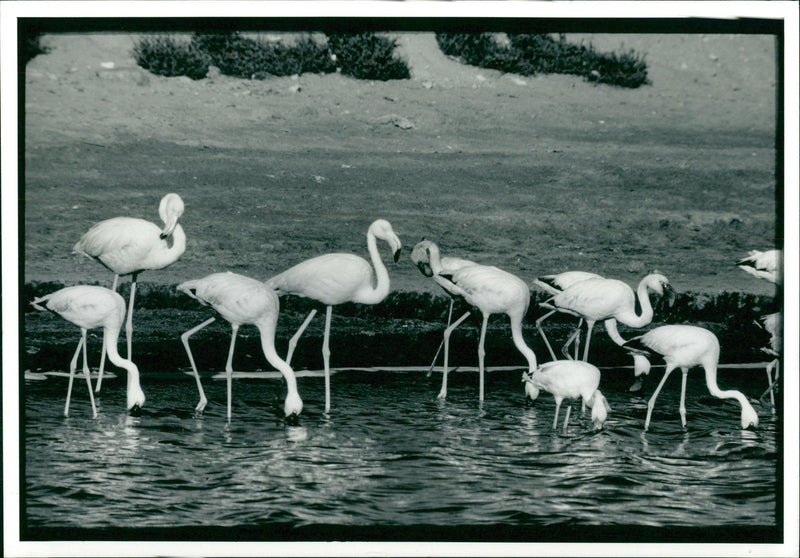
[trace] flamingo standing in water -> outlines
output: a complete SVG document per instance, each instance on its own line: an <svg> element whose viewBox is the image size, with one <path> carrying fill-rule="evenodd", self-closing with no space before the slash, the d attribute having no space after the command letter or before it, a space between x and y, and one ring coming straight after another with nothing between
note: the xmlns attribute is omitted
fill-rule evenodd
<svg viewBox="0 0 800 558"><path fill-rule="evenodd" d="M766 371L768 379L768 387L758 400L762 400L769 393L772 406L772 412L775 413L774 385L778 382L780 371L780 359L782 352L782 327L783 321L782 312L777 312L772 314L766 315L761 317L761 322L756 322L770 334L770 346L761 348L761 350L774 358L771 362L767 364ZM775 372L775 377L773 382L772 373L773 369Z"/></svg>
<svg viewBox="0 0 800 558"><path fill-rule="evenodd" d="M201 279L186 281L176 288L212 308L232 325L232 334L226 366L227 384L227 419L231 419L232 358L239 327L243 324L253 324L260 330L262 349L269 363L280 371L286 381L288 391L284 406L284 413L288 418L296 417L302 410L302 401L298 393L295 375L291 367L277 355L274 344L274 339L279 312L279 299L274 290L261 282L235 273L227 272L212 274ZM197 412L203 411L207 402L189 344L189 337L216 320L212 317L182 334L181 338L194 373L201 400L196 407Z"/></svg>
<svg viewBox="0 0 800 558"><path fill-rule="evenodd" d="M75 245L73 251L91 258L100 263L115 274L112 290L116 291L119 276L131 275L132 279L126 326L127 350L128 360L132 355L132 320L135 294L138 275L145 270L155 270L164 268L172 264L184 253L186 246L186 236L178 220L184 211L184 203L178 194L170 193L163 197L159 206L159 214L165 226L161 227L142 219L127 217L117 217L98 222L87 231ZM96 389L99 393L101 384L105 355L105 348L102 354Z"/></svg>
<svg viewBox="0 0 800 558"><path fill-rule="evenodd" d="M143 406L145 397L140 385L138 367L129 359L124 359L118 354L117 344L119 333L125 317L125 301L118 293L104 287L79 285L65 288L35 299L30 303L38 310L51 311L81 328L81 338L71 363L68 390L64 411L64 415L68 416L73 380L79 352L83 349L83 369L89 391L93 414L96 418L97 413L90 381L86 344L87 330L103 326L103 347L112 363L127 370L127 409L132 409Z"/></svg>
<svg viewBox="0 0 800 558"><path fill-rule="evenodd" d="M634 328L640 328L649 324L653 317L653 309L649 299L650 290L659 295L668 294L671 306L674 301L675 293L665 276L656 272L646 276L640 281L636 293L625 283L619 280L602 278L584 280L570 286L539 306L552 311L537 320L537 327L542 335L541 322L554 312L562 312L582 318L587 322L587 337L582 360L587 362L592 331L596 321L603 320L608 334L615 343L621 346L626 342L617 331L617 321ZM641 375L649 373L650 363L644 357L636 355L634 371L636 381L629 391L636 391L641 388ZM577 336L577 331L567 341L561 351L568 357L567 348ZM637 297L641 307L641 314L636 315L635 306Z"/></svg>
<svg viewBox="0 0 800 558"><path fill-rule="evenodd" d="M568 271L563 273L542 276L534 280L534 284L543 290L553 295L557 295L574 284L589 279L602 279L603 277L595 273L580 271ZM558 360L541 326L542 322L556 312L554 310L538 319L536 323L538 330L544 341L553 360ZM576 329L577 333L575 343L575 358L577 361L580 342L580 330L584 320L580 316L578 325Z"/></svg>
<svg viewBox="0 0 800 558"><path fill-rule="evenodd" d="M556 405L553 426L553 430L557 428L560 405L565 398L576 398L581 397L584 404L592 408L592 418L595 429L600 429L607 418L607 412L611 410L606 399L598 388L601 376L599 369L588 362L572 360L559 360L544 363L531 374L523 373L526 395L532 400L537 398L540 390L544 390L554 395ZM563 430L566 433L571 407L567 407Z"/></svg>
<svg viewBox="0 0 800 558"><path fill-rule="evenodd" d="M325 328L322 349L325 379L325 413L330 411L330 355L329 342L332 306L348 302L367 304L378 304L386 298L390 289L390 279L377 247L377 238L387 242L392 250L395 262L399 260L402 244L387 220L379 219L372 223L367 232L367 245L372 262L372 266L362 257L345 253L332 253L316 257L300 263L266 281L267 285L277 291L279 295L290 294L315 300L327 305ZM294 336L290 339L286 362L290 363L293 352L300 337L316 313L314 308L309 314Z"/></svg>
<svg viewBox="0 0 800 558"><path fill-rule="evenodd" d="M431 242L423 239L422 241L416 244L411 254L411 259L423 274L427 277L433 277L433 273L428 258L427 248L430 246ZM473 262L465 259L453 257L441 257L440 261L442 268L442 274L448 275L466 266L477 265ZM451 326L453 308L455 299L460 297L443 287L443 290L448 294L450 301L447 324L447 328ZM428 372L429 376L433 369L439 353L445 344L445 337L438 348ZM445 350L444 358L445 362L444 366L447 367L448 355L448 350ZM466 318L471 312L467 311L462 318Z"/></svg>
<svg viewBox="0 0 800 558"><path fill-rule="evenodd" d="M522 335L522 322L530 301L530 292L526 283L514 275L494 267L477 264L463 267L449 274L445 274L441 264L438 246L432 242L425 247L435 281L447 291L463 298L469 304L479 309L483 316L478 352L480 385L479 390L479 400L484 401L484 375L485 337L489 315L496 313L504 313L509 316L513 343L528 361L529 373L538 368L535 353L527 346ZM449 335L469 314L467 313L445 330L445 355L447 355ZM445 363L442 386L438 398L445 399L447 392L447 363Z"/></svg>
<svg viewBox="0 0 800 558"><path fill-rule="evenodd" d="M758 415L742 393L736 390L721 390L717 384L717 369L720 351L719 341L713 333L706 329L690 325L663 325L630 340L622 346L631 353L648 355L659 354L665 359L666 367L664 375L648 403L648 410L644 430L648 429L654 404L669 375L676 367L680 367L683 374L679 410L682 426L686 427L685 391L689 368L698 365L704 368L707 387L712 396L722 399L736 399L741 406L741 425L743 429L752 426L758 426Z"/></svg>

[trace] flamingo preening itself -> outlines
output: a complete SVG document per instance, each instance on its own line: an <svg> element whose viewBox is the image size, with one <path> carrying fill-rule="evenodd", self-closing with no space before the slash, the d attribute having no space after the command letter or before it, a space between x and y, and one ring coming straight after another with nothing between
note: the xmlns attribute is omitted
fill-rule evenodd
<svg viewBox="0 0 800 558"><path fill-rule="evenodd" d="M266 281L267 286L276 290L279 295L290 294L318 301L327 306L325 328L322 349L325 379L325 413L330 411L330 353L329 343L332 307L347 302L366 304L378 304L386 298L390 290L390 279L377 246L377 239L383 240L391 247L395 263L399 260L402 244L387 220L379 219L372 223L367 232L367 243L372 265L360 256L344 253L333 253L320 256L304 261L273 277ZM286 358L286 363L291 363L292 354L300 337L317 312L313 309L290 341Z"/></svg>
<svg viewBox="0 0 800 558"><path fill-rule="evenodd" d="M184 212L184 203L178 194L170 193L163 197L159 206L159 214L165 226L161 227L143 219L127 217L117 217L98 222L87 231L75 245L73 251L91 258L100 263L115 274L112 290L116 291L119 276L131 275L132 279L126 326L128 358L132 357L132 324L134 301L138 276L142 271L162 269L172 264L184 253L186 246L186 236L178 220ZM100 390L105 352L103 352L96 390Z"/></svg>
<svg viewBox="0 0 800 558"><path fill-rule="evenodd" d="M226 272L212 274L201 279L186 281L176 288L215 310L221 316L231 324L232 333L226 366L227 384L227 418L231 420L232 365L235 343L240 324L253 324L258 328L261 335L262 349L269 363L281 373L286 381L288 391L284 405L284 414L290 418L295 417L301 413L303 404L298 392L296 378L292 369L284 360L279 357L275 349L274 340L279 311L279 300L275 291L261 282L235 273ZM201 400L196 407L196 411L201 412L205 407L207 402L189 344L189 337L216 320L212 317L182 334L181 339L187 353L196 381Z"/></svg>
<svg viewBox="0 0 800 558"><path fill-rule="evenodd" d="M534 285L552 295L557 295L574 284L589 279L602 279L603 277L595 273L580 271L569 271L560 273L542 276L534 280ZM541 323L555 312L551 312L537 320L537 329L542 337L549 352L553 360L557 360L549 341L545 335L541 326ZM575 347L575 358L577 361L580 342L580 330L584 321L581 316L576 330Z"/></svg>
<svg viewBox="0 0 800 558"><path fill-rule="evenodd" d="M93 417L97 415L90 379L90 374L87 357L87 330L103 326L103 350L107 352L111 363L127 370L127 408L130 410L144 405L145 397L140 385L138 367L129 359L124 359L118 354L117 344L119 333L125 318L125 301L118 293L104 287L79 285L65 288L35 299L30 303L37 309L54 313L81 328L81 338L71 363L67 397L63 415L68 416L73 380L79 352L83 349L83 369L90 395Z"/></svg>
<svg viewBox="0 0 800 558"><path fill-rule="evenodd" d="M601 376L599 369L595 366L587 362L574 360L558 360L544 363L531 374L523 373L526 395L531 399L536 399L541 389L553 394L556 405L553 425L553 429L557 429L559 410L564 398L582 398L583 402L592 409L591 416L595 429L600 429L607 418L607 414L611 409L606 399L598 389ZM566 433L571 407L568 406L562 430Z"/></svg>
<svg viewBox="0 0 800 558"><path fill-rule="evenodd" d="M751 250L747 257L741 259L735 263L739 268L756 277L778 284L782 281L781 271L782 259L782 250L778 249L773 249L765 251Z"/></svg>
<svg viewBox="0 0 800 558"><path fill-rule="evenodd" d="M423 239L422 241L416 244L411 254L411 258L414 263L426 277L433 277L433 274L428 257L428 248L432 242ZM448 275L464 267L475 265L475 262L461 258L449 257L441 257L440 261L442 268L442 274ZM447 329L451 325L454 302L458 296L443 288L450 298L450 303L447 324ZM428 374L430 374L434 367L439 354L445 343L444 336L442 341L436 352ZM444 357L445 361L444 367L447 367L448 357L448 352L446 349ZM470 313L468 310L463 317L466 318Z"/></svg>
<svg viewBox="0 0 800 558"><path fill-rule="evenodd" d="M496 313L504 313L509 316L513 343L528 361L529 373L538 368L535 353L527 346L522 335L522 321L527 311L530 300L530 292L527 284L512 274L494 267L477 264L463 267L450 273L444 273L438 246L431 241L425 248L435 281L443 288L454 296L462 297L467 303L479 309L483 316L478 352L480 385L479 390L479 400L484 401L484 377L485 337L489 315ZM467 313L445 330L445 355L448 355L449 335L469 314ZM447 393L447 361L445 361L442 386L438 397L444 399Z"/></svg>
<svg viewBox="0 0 800 558"><path fill-rule="evenodd" d="M705 372L706 384L711 395L721 399L736 399L741 406L741 427L745 428L758 426L758 415L742 393L736 390L721 390L717 384L717 369L720 352L719 341L713 333L706 329L690 325L665 325L653 329L642 335L631 339L622 346L630 352L650 356L657 354L664 358L666 367L664 375L648 403L648 410L644 429L648 430L654 404L669 375L675 368L680 367L683 374L679 409L682 425L686 426L685 394L688 371L692 366L702 366Z"/></svg>

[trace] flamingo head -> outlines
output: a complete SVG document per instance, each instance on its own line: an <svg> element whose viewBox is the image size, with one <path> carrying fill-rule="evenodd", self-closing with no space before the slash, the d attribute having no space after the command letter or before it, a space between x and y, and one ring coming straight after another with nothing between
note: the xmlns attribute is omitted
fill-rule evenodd
<svg viewBox="0 0 800 558"><path fill-rule="evenodd" d="M429 247L433 244L431 241L424 239L415 245L411 254L411 258L414 263L419 269L421 273L427 277L433 277L433 271L430 265L429 256Z"/></svg>
<svg viewBox="0 0 800 558"><path fill-rule="evenodd" d="M288 393L285 400L284 409L285 416L287 421L295 421L301 412L303 407L303 403L298 393Z"/></svg>
<svg viewBox="0 0 800 558"><path fill-rule="evenodd" d="M522 377L522 381L525 385L524 388L525 394L527 399L533 401L537 399L540 393L540 389L533 383L532 377L529 373L523 372Z"/></svg>
<svg viewBox="0 0 800 558"><path fill-rule="evenodd" d="M678 295L670 284L668 279L662 274L656 271L654 271L643 279L647 289L659 295L668 295L668 303L671 308L673 306Z"/></svg>
<svg viewBox="0 0 800 558"><path fill-rule="evenodd" d="M594 394L590 403L592 410L591 417L596 430L602 429L602 427L607 418L609 412L611 408L606 399L598 389Z"/></svg>
<svg viewBox="0 0 800 558"><path fill-rule="evenodd" d="M145 402L145 395L141 388L139 381L139 374L138 367L131 362L127 371L128 378L126 400L127 398L127 409L130 411L135 411L141 409Z"/></svg>
<svg viewBox="0 0 800 558"><path fill-rule="evenodd" d="M159 214L165 225L160 235L162 239L166 238L171 235L184 211L184 202L178 194L171 193L164 196L161 201L159 207Z"/></svg>
<svg viewBox="0 0 800 558"><path fill-rule="evenodd" d="M741 424L743 429L746 429L750 427L757 427L759 423L758 415L754 408L746 400L742 400Z"/></svg>
<svg viewBox="0 0 800 558"><path fill-rule="evenodd" d="M383 240L389 244L393 253L393 257L395 262L399 261L402 245L400 240L393 230L391 224L387 221L383 219L378 219L372 223L368 230L368 234L372 234L376 238Z"/></svg>

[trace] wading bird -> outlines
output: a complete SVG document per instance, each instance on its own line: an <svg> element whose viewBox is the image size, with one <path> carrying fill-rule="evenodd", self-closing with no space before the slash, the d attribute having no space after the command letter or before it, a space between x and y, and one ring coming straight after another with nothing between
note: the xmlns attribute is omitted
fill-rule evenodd
<svg viewBox="0 0 800 558"><path fill-rule="evenodd" d="M754 276L771 282L777 284L781 282L781 273L782 251L778 249L773 249L766 251L750 250L748 256L736 262L736 265L741 269Z"/></svg>
<svg viewBox="0 0 800 558"><path fill-rule="evenodd" d="M534 280L534 284L546 292L552 295L557 295L574 284L589 279L602 279L603 277L595 273L580 271L568 271L563 273L542 276ZM552 311L536 321L537 329L542 337L549 352L553 360L558 360L547 338L544 334L541 323L556 312ZM581 316L576 329L575 348L575 358L577 361L580 342L580 330L584 321Z"/></svg>
<svg viewBox="0 0 800 558"><path fill-rule="evenodd" d="M223 318L231 324L232 334L225 370L227 377L227 419L231 420L232 378L232 365L235 343L239 328L243 324L253 324L258 328L261 338L262 349L268 362L280 372L286 381L287 391L284 407L285 417L295 417L301 413L303 404L298 392L295 374L290 366L279 357L275 349L274 340L279 311L279 300L275 291L261 282L232 272L225 272L212 274L200 279L187 281L178 285L177 289L213 309ZM216 320L212 317L182 334L181 339L187 353L196 381L201 400L196 407L196 411L202 412L207 402L189 344L189 338L195 333Z"/></svg>
<svg viewBox="0 0 800 558"><path fill-rule="evenodd" d="M676 367L680 367L683 374L679 409L682 425L686 426L685 394L688 371L693 366L702 366L705 372L706 384L711 395L720 399L735 399L741 404L741 427L758 426L758 415L742 393L735 390L721 390L717 384L717 368L719 360L720 346L717 337L706 329L690 325L663 325L625 342L623 347L630 352L651 356L657 353L664 358L666 365L664 375L648 403L648 410L644 430L648 429L654 404L669 375Z"/></svg>
<svg viewBox="0 0 800 558"><path fill-rule="evenodd" d="M443 288L454 295L462 297L469 304L479 309L483 316L478 352L479 366L479 400L484 401L484 348L487 325L489 316L495 313L504 313L509 316L513 343L528 361L529 373L537 368L536 355L526 344L522 335L522 321L527 311L530 299L530 292L527 284L516 276L497 268L478 264L464 267L448 274L443 273L438 246L431 242L426 248L434 279ZM466 313L445 330L445 354L447 354L450 333L470 314ZM447 364L443 371L443 382L438 398L445 398L447 393Z"/></svg>
<svg viewBox="0 0 800 558"><path fill-rule="evenodd" d="M345 253L332 253L316 257L300 263L266 281L267 285L277 291L279 295L290 294L318 301L327 306L325 328L322 349L325 379L325 413L330 411L330 354L329 341L332 310L333 306L348 302L374 305L384 301L390 290L390 280L387 270L382 261L377 245L377 238L387 242L392 250L395 262L399 260L402 244L387 220L379 219L372 223L367 232L367 245L372 262L372 266L362 257ZM316 313L314 308L309 314L294 336L290 339L286 362L291 363L292 354L300 337Z"/></svg>
<svg viewBox="0 0 800 558"><path fill-rule="evenodd" d="M430 246L431 242L423 239L422 241L416 244L411 254L411 258L414 263L426 277L433 277L433 273L428 258L427 248ZM476 265L475 262L461 258L449 257L442 257L440 260L442 268L442 274L447 275L467 266ZM450 303L448 315L447 325L448 329L451 325L453 308L455 300L458 296L444 288L450 299ZM433 369L439 354L445 343L444 337L438 348L428 372L429 376ZM448 359L448 351L445 350L444 360L445 358L444 366L447 367ZM470 311L466 311L465 317L469 315Z"/></svg>
<svg viewBox="0 0 800 558"><path fill-rule="evenodd" d="M107 352L111 363L127 370L127 409L132 409L143 406L146 398L140 386L138 367L130 360L122 358L118 353L117 344L119 333L125 318L125 301L118 293L103 287L79 285L65 288L35 299L30 303L37 309L54 313L81 328L81 338L71 363L67 397L63 415L68 416L73 380L79 352L83 349L83 369L89 391L94 418L97 414L89 374L86 343L87 330L103 326L103 350Z"/></svg>
<svg viewBox="0 0 800 558"><path fill-rule="evenodd" d="M178 221L184 210L184 204L179 195L171 193L163 197L159 206L159 214L164 224L163 229L143 219L127 217L117 217L98 222L87 231L75 245L73 251L91 258L100 263L115 274L112 290L116 291L119 276L131 275L132 279L126 324L127 352L129 360L132 355L132 324L134 301L138 276L142 271L162 269L172 264L184 253L186 245L186 236ZM105 353L103 352L96 390L100 390Z"/></svg>
<svg viewBox="0 0 800 558"><path fill-rule="evenodd" d="M769 347L764 347L760 350L775 358L767 364L766 371L768 382L768 387L758 400L762 401L769 394L772 407L772 412L775 413L774 385L778 382L780 371L780 360L782 352L782 329L783 321L782 312L778 312L767 315L761 317L761 321L756 323L765 329L770 335L770 343ZM772 374L773 369L776 373L773 381Z"/></svg>
<svg viewBox="0 0 800 558"><path fill-rule="evenodd" d="M607 418L607 414L611 409L607 401L598 388L601 375L597 367L584 361L568 360L558 360L544 363L535 370L532 375L523 372L526 395L532 400L537 398L540 390L545 390L553 395L556 403L553 425L553 429L557 429L559 410L563 399L582 398L583 402L592 409L591 416L595 429L600 429ZM562 431L566 432L572 406L568 406Z"/></svg>

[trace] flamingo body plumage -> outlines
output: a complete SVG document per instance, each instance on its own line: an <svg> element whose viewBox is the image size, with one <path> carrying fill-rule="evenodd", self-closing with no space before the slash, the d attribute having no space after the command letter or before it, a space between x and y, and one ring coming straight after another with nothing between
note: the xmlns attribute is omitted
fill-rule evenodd
<svg viewBox="0 0 800 558"><path fill-rule="evenodd" d="M541 276L534 280L534 284L550 294L555 295L570 287L573 284L589 279L602 279L603 277L595 273L575 270L577 271L568 271L557 274L553 274Z"/></svg>
<svg viewBox="0 0 800 558"><path fill-rule="evenodd" d="M754 276L777 284L781 282L781 277L780 273L782 258L782 250L775 249L765 251L751 250L747 257L741 259L735 264L742 270Z"/></svg>
<svg viewBox="0 0 800 558"><path fill-rule="evenodd" d="M287 417L300 414L302 410L302 401L297 390L296 378L290 366L278 356L274 344L274 339L279 312L279 300L275 291L261 282L232 272L225 272L212 274L200 279L187 281L178 285L177 289L213 309L232 325L232 337L226 369L228 381L228 420L231 415L231 389L232 359L236 337L240 326L246 324L254 324L259 330L261 335L262 349L269 363L281 373L286 381L288 391L284 406L284 412ZM182 341L187 352L196 380L201 399L196 409L199 412L203 410L207 402L188 342L190 336L212 322L213 318L182 334Z"/></svg>
<svg viewBox="0 0 800 558"><path fill-rule="evenodd" d="M70 366L70 379L64 414L68 415L69 404L73 378L79 352L83 346L83 368L90 394L94 417L96 411L90 383L86 349L86 335L88 330L103 327L103 349L107 354L112 363L127 370L127 408L141 407L146 399L140 385L138 367L129 359L124 359L118 354L117 345L119 333L125 318L125 302L119 294L107 288L96 286L80 285L65 288L35 299L31 304L39 310L51 311L80 328L82 336Z"/></svg>
<svg viewBox="0 0 800 558"><path fill-rule="evenodd" d="M664 325L651 330L626 342L623 347L630 352L647 355L658 354L662 356L666 364L664 376L649 401L645 429L648 429L654 404L668 376L675 368L680 367L683 375L679 410L683 427L686 425L685 393L688 370L694 366L702 366L705 372L706 384L711 396L722 399L736 399L741 406L741 427L758 426L758 415L742 393L736 390L721 390L717 384L717 369L721 347L717 338L710 330L690 325Z"/></svg>
<svg viewBox="0 0 800 558"><path fill-rule="evenodd" d="M431 268L434 274L434 280L447 291L464 298L467 303L479 309L483 316L478 352L479 360L479 401L484 400L484 348L486 331L489 315L501 312L509 317L513 343L528 361L529 373L537 367L536 355L524 341L522 334L522 321L530 303L530 292L527 284L515 275L495 267L477 264L460 268L450 273L444 273L440 258L438 245L431 242L426 248ZM438 398L446 398L447 376L446 367L443 374L443 383ZM465 315L447 329L451 331L465 319Z"/></svg>
<svg viewBox="0 0 800 558"><path fill-rule="evenodd" d="M326 320L322 351L325 377L325 412L330 410L330 355L329 342L332 307L347 302L366 304L377 304L383 301L390 291L390 279L377 247L377 238L385 241L392 249L394 261L398 261L402 244L387 220L379 219L371 224L367 232L367 243L372 265L360 256L344 253L325 254L302 262L267 280L266 284L277 291L279 295L290 294L318 301L326 306ZM298 339L317 312L313 309L290 341L286 359L289 364Z"/></svg>
<svg viewBox="0 0 800 558"><path fill-rule="evenodd" d="M602 393L598 389L601 376L599 369L595 366L584 361L568 360L560 360L544 363L535 370L532 375L523 374L523 380L526 384L526 393L532 400L538 396L539 389L553 394L556 404L553 429L557 428L560 405L564 399L573 399L582 398L583 402L592 409L592 419L595 429L600 429L607 418L607 414L611 409ZM568 419L568 414L563 427L566 431Z"/></svg>
<svg viewBox="0 0 800 558"><path fill-rule="evenodd" d="M159 214L165 226L161 227L143 219L128 217L117 217L98 222L89 229L73 247L73 252L86 256L98 262L115 274L112 290L116 290L119 276L132 275L132 280L126 327L128 358L132 356L132 322L134 299L138 274L144 271L163 269L178 260L185 251L186 245L186 236L178 220L184 212L184 203L178 194L170 193L163 197L159 206ZM102 363L101 372L98 378L98 391L102 376Z"/></svg>

